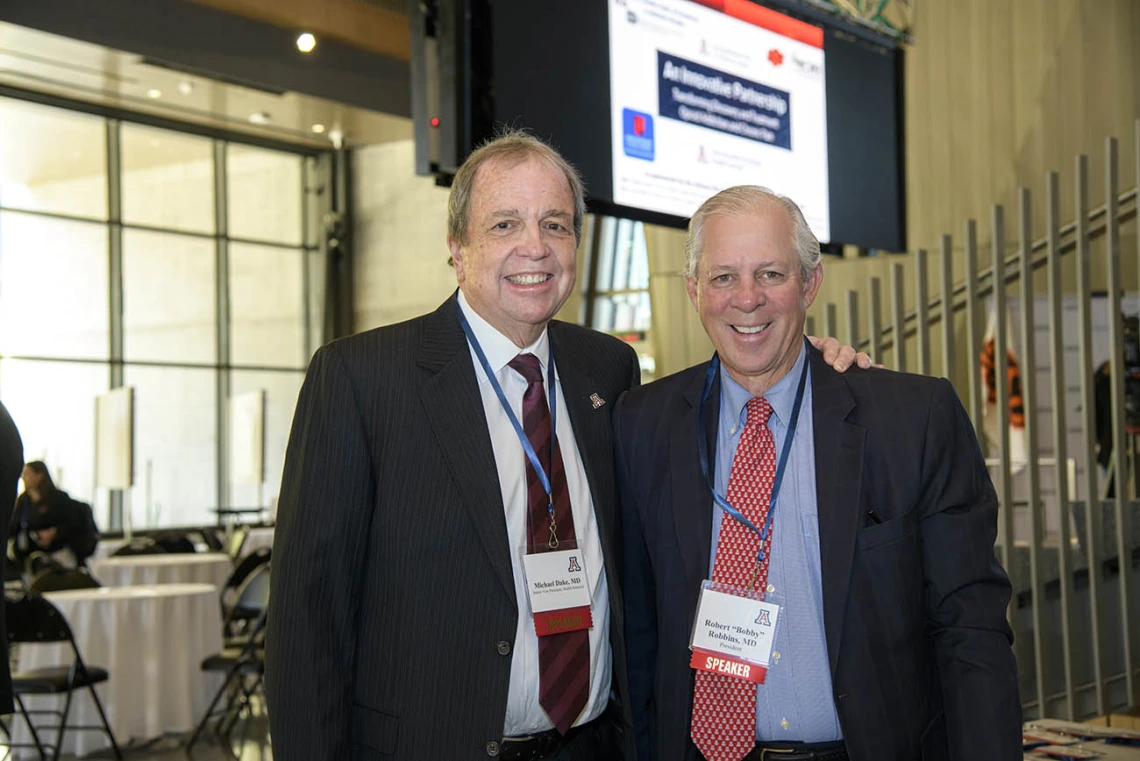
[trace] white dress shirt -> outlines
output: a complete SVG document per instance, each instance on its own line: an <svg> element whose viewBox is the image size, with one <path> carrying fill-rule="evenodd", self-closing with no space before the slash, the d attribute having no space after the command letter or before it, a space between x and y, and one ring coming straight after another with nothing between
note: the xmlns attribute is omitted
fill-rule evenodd
<svg viewBox="0 0 1140 761"><path fill-rule="evenodd" d="M529 604L523 562L526 546L528 495L525 451L472 347L472 360L475 366L502 493L519 615L512 657L511 674L503 736L526 735L554 728L539 702L540 683L538 641ZM586 574L591 588L593 626L589 633L591 675L588 703L574 726L591 721L605 710L611 687L611 653L609 641L609 599L601 545L588 480L579 453L556 370L557 437L566 475L578 548L583 550ZM546 329L533 345L521 350L475 312L460 292L458 301L516 417L522 421L522 399L528 383L508 364L517 354L530 353L539 359L545 382L549 385L549 337Z"/></svg>

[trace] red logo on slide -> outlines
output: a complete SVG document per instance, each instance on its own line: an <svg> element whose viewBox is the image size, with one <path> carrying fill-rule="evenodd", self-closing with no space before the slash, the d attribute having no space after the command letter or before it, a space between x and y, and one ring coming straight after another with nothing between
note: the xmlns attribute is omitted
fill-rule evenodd
<svg viewBox="0 0 1140 761"><path fill-rule="evenodd" d="M778 66L782 65L784 58L783 54L777 49L773 48L768 52L768 59L772 64L774 66Z"/></svg>
<svg viewBox="0 0 1140 761"><path fill-rule="evenodd" d="M644 136L646 124L644 116L633 116L633 122L634 134L637 136Z"/></svg>

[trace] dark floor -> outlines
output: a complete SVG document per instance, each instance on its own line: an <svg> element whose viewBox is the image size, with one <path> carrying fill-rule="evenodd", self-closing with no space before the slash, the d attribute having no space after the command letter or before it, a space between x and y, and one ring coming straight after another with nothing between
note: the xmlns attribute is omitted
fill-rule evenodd
<svg viewBox="0 0 1140 761"><path fill-rule="evenodd" d="M228 745L208 732L197 742L191 752L185 750L186 735L164 737L145 744L136 744L122 748L124 758L133 761L272 761L272 752L268 738L268 723L263 715L238 721L233 731ZM20 749L17 755L0 755L0 760L39 758L34 750ZM100 761L114 757L108 750L84 758ZM75 756L63 756L64 761L73 761ZM7 750L0 744L0 752Z"/></svg>

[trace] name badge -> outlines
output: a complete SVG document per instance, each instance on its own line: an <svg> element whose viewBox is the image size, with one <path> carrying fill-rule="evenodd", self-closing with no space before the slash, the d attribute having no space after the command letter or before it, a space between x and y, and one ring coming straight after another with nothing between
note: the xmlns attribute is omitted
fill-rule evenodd
<svg viewBox="0 0 1140 761"><path fill-rule="evenodd" d="M527 554L523 558L529 599L537 636L543 636L592 628L591 599L582 550L576 549Z"/></svg>
<svg viewBox="0 0 1140 761"><path fill-rule="evenodd" d="M759 594L751 594L705 581L700 596L690 644L692 652L690 667L762 684L765 680L781 607L773 602L764 600Z"/></svg>

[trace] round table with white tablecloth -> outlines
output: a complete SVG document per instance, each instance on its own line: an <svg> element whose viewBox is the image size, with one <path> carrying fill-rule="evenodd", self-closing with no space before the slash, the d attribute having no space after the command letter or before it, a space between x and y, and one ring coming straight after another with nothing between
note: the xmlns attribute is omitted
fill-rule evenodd
<svg viewBox="0 0 1140 761"><path fill-rule="evenodd" d="M91 574L106 586L117 587L144 584L188 583L209 583L220 589L225 583L232 571L232 560L225 553L188 553L182 554L133 555L107 558L92 558L88 563Z"/></svg>
<svg viewBox="0 0 1140 761"><path fill-rule="evenodd" d="M150 586L106 587L44 594L67 618L84 662L109 670L110 680L96 687L119 745L192 729L200 719L211 697L221 684L221 675L201 672L201 660L222 650L221 616L217 590L210 584L163 584ZM18 671L70 663L73 657L66 643L54 644L20 644L17 656ZM109 745L103 732L67 732L64 737L63 754L86 755ZM99 725L99 716L86 688L75 692L68 724ZM24 698L29 709L62 708L64 696ZM12 717L11 725L15 742L30 742L26 725L20 717ZM55 732L43 731L40 739L54 743ZM50 721L50 717L40 715L40 721Z"/></svg>

